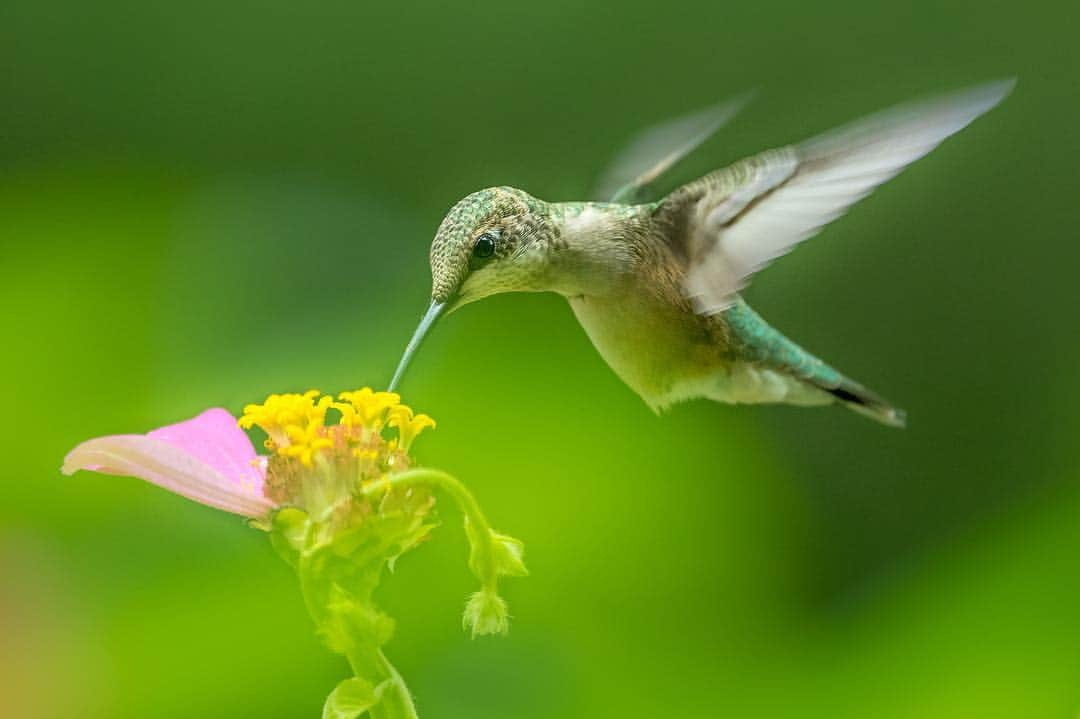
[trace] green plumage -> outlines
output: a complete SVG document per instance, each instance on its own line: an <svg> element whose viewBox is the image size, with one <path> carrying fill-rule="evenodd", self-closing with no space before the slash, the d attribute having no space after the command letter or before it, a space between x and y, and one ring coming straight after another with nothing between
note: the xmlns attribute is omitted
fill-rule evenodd
<svg viewBox="0 0 1080 719"><path fill-rule="evenodd" d="M904 426L906 419L905 413L891 406L888 402L842 374L786 337L770 325L742 300L722 314L731 331L738 353L753 362L777 369L825 391L858 412L891 426Z"/></svg>

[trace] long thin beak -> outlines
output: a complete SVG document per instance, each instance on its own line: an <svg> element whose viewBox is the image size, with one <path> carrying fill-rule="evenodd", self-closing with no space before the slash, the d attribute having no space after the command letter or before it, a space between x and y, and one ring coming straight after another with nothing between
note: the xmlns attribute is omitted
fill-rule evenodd
<svg viewBox="0 0 1080 719"><path fill-rule="evenodd" d="M413 356L431 327L448 305L444 302L433 301L420 322L405 350L391 381L388 390L394 391L402 377Z"/></svg>

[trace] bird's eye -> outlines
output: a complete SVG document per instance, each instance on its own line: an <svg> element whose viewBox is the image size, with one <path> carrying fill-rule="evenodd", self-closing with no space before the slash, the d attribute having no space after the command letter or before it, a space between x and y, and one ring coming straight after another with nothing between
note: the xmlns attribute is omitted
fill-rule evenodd
<svg viewBox="0 0 1080 719"><path fill-rule="evenodd" d="M487 259L494 255L496 248L496 238L492 233L486 232L478 236L473 248L473 257L480 259Z"/></svg>

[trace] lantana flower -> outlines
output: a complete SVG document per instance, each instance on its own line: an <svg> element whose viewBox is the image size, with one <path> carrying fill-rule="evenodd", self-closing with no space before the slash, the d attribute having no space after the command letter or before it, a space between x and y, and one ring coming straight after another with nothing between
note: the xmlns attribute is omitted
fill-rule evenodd
<svg viewBox="0 0 1080 719"><path fill-rule="evenodd" d="M388 719L416 718L416 712L404 682L381 650L392 634L393 621L375 606L371 597L387 566L426 538L434 526L430 519L436 489L449 495L462 510L470 546L469 566L482 585L467 603L463 622L474 635L506 632L508 622L506 604L496 591L499 577L526 575L520 541L492 530L472 495L451 475L432 469L413 468L409 451L418 434L436 425L433 419L402 404L398 394L365 388L334 397L315 391L270 395L263 403L248 405L238 420L222 408L209 409L191 419L140 435L113 435L89 440L75 447L63 461L65 475L80 470L140 478L205 505L249 518L251 526L267 531L276 550L298 573L304 598L321 637L330 649L346 656L356 676L339 683L325 703L323 717L351 719L365 713ZM266 434L265 455L259 455L245 431L257 427Z"/></svg>

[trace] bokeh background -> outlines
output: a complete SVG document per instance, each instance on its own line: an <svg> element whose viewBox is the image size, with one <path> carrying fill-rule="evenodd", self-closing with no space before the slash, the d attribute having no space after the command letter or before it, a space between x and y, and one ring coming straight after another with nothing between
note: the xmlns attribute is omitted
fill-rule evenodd
<svg viewBox="0 0 1080 719"><path fill-rule="evenodd" d="M657 419L604 365L558 296L504 296L464 309L436 330L403 386L406 399L441 422L416 448L420 459L464 478L498 527L525 540L532 577L506 583L515 623L508 638L471 641L461 630L460 611L471 588L457 514L446 506L436 540L404 559L380 596L400 625L388 652L410 682L423 717L1075 717L1080 707L1080 502L1077 298L1078 14L1073 2L658 2L264 3L4 0L0 8L0 372L9 411L0 414L0 715L15 718L313 717L347 666L316 643L291 572L244 523L131 479L58 474L64 452L91 435L145 430L219 404L234 411L272 391L384 384L428 299L427 244L447 207L474 188L512 183L547 199L582 199L607 159L640 128L754 87L763 90L754 105L680 170L683 179L763 148L798 139L898 101L1003 76L1020 77L1014 96L759 278L746 296L783 331L909 410L910 428L893 432L840 409L736 408L693 402Z"/></svg>

